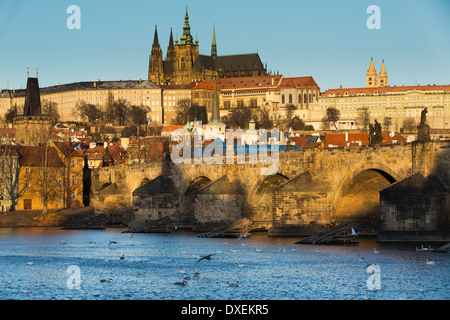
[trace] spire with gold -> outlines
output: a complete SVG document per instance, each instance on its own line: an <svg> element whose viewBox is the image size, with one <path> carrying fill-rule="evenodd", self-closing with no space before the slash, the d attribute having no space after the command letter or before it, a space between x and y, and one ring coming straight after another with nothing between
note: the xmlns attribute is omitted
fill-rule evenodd
<svg viewBox="0 0 450 320"><path fill-rule="evenodd" d="M192 45L194 44L192 34L191 36L190 30L189 17L187 7L186 5L185 23L183 27L183 34L180 39L180 45L185 45L189 44Z"/></svg>

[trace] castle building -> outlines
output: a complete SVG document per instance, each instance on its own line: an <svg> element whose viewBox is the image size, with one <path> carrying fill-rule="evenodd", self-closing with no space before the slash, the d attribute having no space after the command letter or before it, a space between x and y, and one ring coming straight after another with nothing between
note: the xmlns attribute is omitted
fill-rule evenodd
<svg viewBox="0 0 450 320"><path fill-rule="evenodd" d="M191 31L188 12L186 7L185 22L183 28L183 35L174 42L172 30L170 32L169 44L167 50L166 59L163 61L163 53L159 43L158 31L156 26L155 31L153 44L149 61L148 80L152 81L158 85L186 85L196 81L204 81L212 83L215 78L262 76L267 75L267 70L263 65L258 54L246 54L222 56L218 56L217 46L215 32L215 27L213 27L213 36L210 55L203 55L199 53L199 42L197 38L194 42Z"/></svg>

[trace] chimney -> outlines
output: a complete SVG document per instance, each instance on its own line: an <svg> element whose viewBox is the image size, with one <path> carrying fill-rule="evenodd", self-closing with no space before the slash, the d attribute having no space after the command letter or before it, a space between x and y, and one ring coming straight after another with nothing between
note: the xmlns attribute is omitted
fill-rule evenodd
<svg viewBox="0 0 450 320"><path fill-rule="evenodd" d="M141 84L142 80L140 78L139 80L139 84Z"/></svg>
<svg viewBox="0 0 450 320"><path fill-rule="evenodd" d="M272 76L271 83L272 87L274 84L274 78Z"/></svg>
<svg viewBox="0 0 450 320"><path fill-rule="evenodd" d="M95 89L96 87L96 82L93 83L94 87Z"/></svg>

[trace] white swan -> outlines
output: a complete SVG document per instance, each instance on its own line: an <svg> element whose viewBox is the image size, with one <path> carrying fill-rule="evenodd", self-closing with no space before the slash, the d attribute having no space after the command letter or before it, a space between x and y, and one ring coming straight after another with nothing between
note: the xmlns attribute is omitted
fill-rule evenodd
<svg viewBox="0 0 450 320"><path fill-rule="evenodd" d="M373 250L375 254L379 253L379 252L375 247Z"/></svg>
<svg viewBox="0 0 450 320"><path fill-rule="evenodd" d="M427 265L433 265L436 263L433 261L431 261L427 259L426 260Z"/></svg>

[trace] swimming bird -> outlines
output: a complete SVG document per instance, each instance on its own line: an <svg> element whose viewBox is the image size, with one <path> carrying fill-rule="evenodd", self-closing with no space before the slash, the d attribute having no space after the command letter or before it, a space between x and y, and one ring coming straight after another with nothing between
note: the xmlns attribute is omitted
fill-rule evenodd
<svg viewBox="0 0 450 320"><path fill-rule="evenodd" d="M109 259L105 259L105 262L110 262L110 260Z"/></svg>
<svg viewBox="0 0 450 320"><path fill-rule="evenodd" d="M436 263L433 261L431 261L427 259L426 260L427 265L433 265Z"/></svg>
<svg viewBox="0 0 450 320"><path fill-rule="evenodd" d="M364 257L362 257L358 255L359 259L359 261L362 261L360 262L364 261Z"/></svg>
<svg viewBox="0 0 450 320"><path fill-rule="evenodd" d="M179 285L184 286L188 283L184 280L181 282L175 282L174 285Z"/></svg>
<svg viewBox="0 0 450 320"><path fill-rule="evenodd" d="M194 278L199 276L199 273L197 267L195 267L194 274Z"/></svg>
<svg viewBox="0 0 450 320"><path fill-rule="evenodd" d="M211 261L211 257L216 254L211 254L209 255L203 256L195 263L201 262L199 261L206 260Z"/></svg>
<svg viewBox="0 0 450 320"><path fill-rule="evenodd" d="M110 279L105 280L107 279L101 279L100 282L103 283L107 283L108 282L109 283L115 281L113 279L109 278Z"/></svg>
<svg viewBox="0 0 450 320"><path fill-rule="evenodd" d="M184 267L180 265L179 273L186 275L188 274L186 273Z"/></svg>
<svg viewBox="0 0 450 320"><path fill-rule="evenodd" d="M238 282L234 283L228 283L227 281L228 286L231 287L238 287Z"/></svg>
<svg viewBox="0 0 450 320"><path fill-rule="evenodd" d="M139 277L145 277L146 273L147 272L145 272L141 274L139 273L135 276Z"/></svg>
<svg viewBox="0 0 450 320"><path fill-rule="evenodd" d="M120 260L124 260L124 254L122 254L122 257L121 255Z"/></svg>
<svg viewBox="0 0 450 320"><path fill-rule="evenodd" d="M373 250L375 254L380 252L375 248Z"/></svg>
<svg viewBox="0 0 450 320"><path fill-rule="evenodd" d="M27 265L34 265L34 262L28 262Z"/></svg>
<svg viewBox="0 0 450 320"><path fill-rule="evenodd" d="M65 244L66 244L68 243L64 240L60 240L60 243L64 245Z"/></svg>
<svg viewBox="0 0 450 320"><path fill-rule="evenodd" d="M262 252L262 249L261 248L257 248L256 251L257 252Z"/></svg>
<svg viewBox="0 0 450 320"><path fill-rule="evenodd" d="M116 244L118 243L115 241L109 241L109 244L107 245Z"/></svg>
<svg viewBox="0 0 450 320"><path fill-rule="evenodd" d="M90 244L96 244L96 242L94 241L89 241Z"/></svg>

